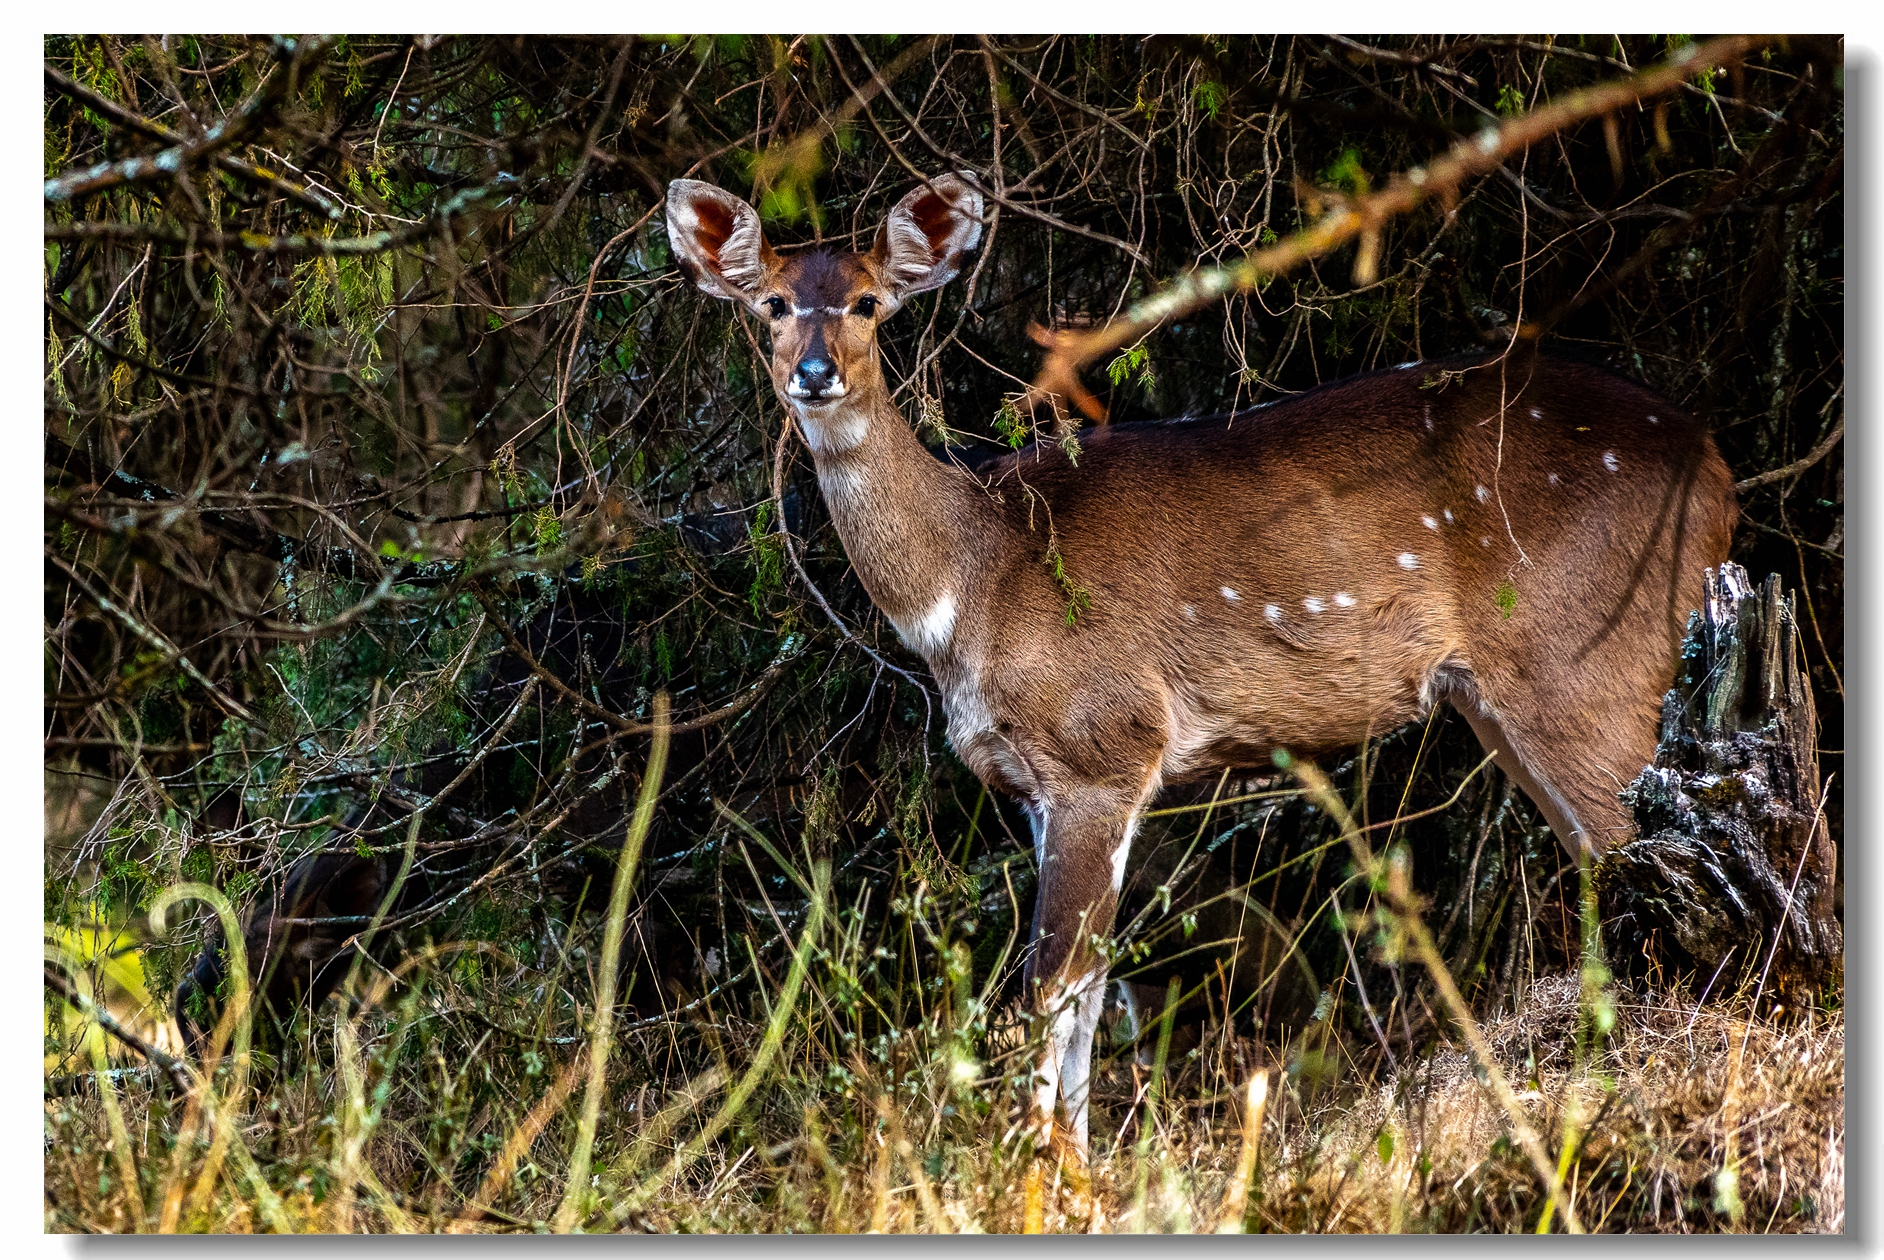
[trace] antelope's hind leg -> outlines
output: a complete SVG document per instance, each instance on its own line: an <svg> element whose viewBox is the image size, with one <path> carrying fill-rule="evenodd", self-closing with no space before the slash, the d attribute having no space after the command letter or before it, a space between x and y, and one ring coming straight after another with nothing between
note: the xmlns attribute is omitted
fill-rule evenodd
<svg viewBox="0 0 1884 1260"><path fill-rule="evenodd" d="M1470 724L1483 747L1544 816L1573 859L1586 851L1596 858L1633 835L1633 823L1617 796L1654 756L1659 695L1666 682L1637 669L1638 679L1590 672L1579 686L1547 688L1532 685L1523 704L1504 703L1503 689L1465 674L1454 675L1447 698Z"/></svg>

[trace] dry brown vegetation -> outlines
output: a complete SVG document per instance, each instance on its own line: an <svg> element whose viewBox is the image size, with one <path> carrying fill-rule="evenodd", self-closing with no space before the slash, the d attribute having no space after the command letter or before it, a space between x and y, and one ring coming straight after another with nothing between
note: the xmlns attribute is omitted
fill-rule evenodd
<svg viewBox="0 0 1884 1260"><path fill-rule="evenodd" d="M1536 1229L1545 1196L1464 1051L1449 1042L1396 1067L1347 1045L1332 1047L1340 1066L1316 1083L1273 1066L1276 1049L1215 1029L1190 1051L1174 1054L1169 1094L1137 1108L1130 1056L1117 1049L1096 1083L1091 1183L1060 1165L1039 1204L1047 1230L1338 1232L1521 1231ZM1683 994L1617 994L1617 1025L1601 1051L1580 1068L1568 1061L1579 1015L1580 977L1546 975L1486 1031L1533 1124L1557 1151L1574 1110L1566 1180L1571 1206L1594 1231L1840 1231L1844 1217L1843 1018L1834 1012L1798 1024L1746 1019L1744 1000L1696 1004ZM625 1087L611 1092L601 1123L622 1152L607 1174L637 1188L620 1228L655 1231L1018 1232L1026 1222L1028 1156L1014 1138L1020 1095L993 1060L965 1087L933 1042L911 1052L937 1058L889 1088L880 1072L858 1072L842 1091L787 1091L735 1139L687 1153L693 1132L720 1108L729 1070L710 1066L685 1085ZM367 1187L353 1204L335 1202L327 1134L343 1104L318 1072L277 1084L239 1127L260 1161L298 1171L280 1186L279 1223L291 1229L538 1230L554 1219L564 1188L568 1129L546 1125L503 1194L466 1196L426 1163L424 1131L455 1115L449 1081L466 1067L437 1062L395 1093L364 1147ZM109 1125L96 1098L49 1101L48 1226L119 1231L156 1225L161 1203L189 1180L164 1160L165 1105L142 1084L125 1089L120 1102L144 1163L142 1221L114 1171ZM557 1067L530 1078L515 1072L513 1104L466 1117L466 1138L513 1137L559 1096ZM1226 1213L1242 1143L1242 1086L1256 1069L1274 1074L1245 1214ZM183 1222L193 1228L240 1231L273 1228L251 1191L232 1181ZM748 1054L760 1030L736 1021L717 1031L730 1068ZM437 1012L474 1010L478 994L447 983L434 999ZM396 1033L389 1019L366 1041L369 1059ZM492 1209L466 1219L467 1198Z"/></svg>

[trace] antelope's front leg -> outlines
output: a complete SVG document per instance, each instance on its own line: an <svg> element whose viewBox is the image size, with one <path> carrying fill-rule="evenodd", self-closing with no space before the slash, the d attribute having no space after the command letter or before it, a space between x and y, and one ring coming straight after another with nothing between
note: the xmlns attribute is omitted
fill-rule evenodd
<svg viewBox="0 0 1884 1260"><path fill-rule="evenodd" d="M1095 943L1109 937L1132 836L1145 793L1086 791L1036 806L1031 812L1040 873L1024 984L1034 1011L1048 1023L1048 1043L1036 1066L1035 1119L1045 1139L1051 1139L1056 1099L1071 1142L1082 1155L1088 1148L1088 1099L1094 1035L1103 1004L1107 962Z"/></svg>

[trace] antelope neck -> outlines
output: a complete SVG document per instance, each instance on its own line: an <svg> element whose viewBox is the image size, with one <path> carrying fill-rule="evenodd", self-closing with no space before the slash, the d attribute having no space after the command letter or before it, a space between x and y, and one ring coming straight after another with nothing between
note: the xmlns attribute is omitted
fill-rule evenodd
<svg viewBox="0 0 1884 1260"><path fill-rule="evenodd" d="M927 658L940 656L951 640L957 615L964 609L977 578L975 556L991 549L1000 526L992 506L966 472L929 454L916 437L901 413L876 389L872 401L843 402L812 412L796 410L813 455L821 489L851 564L877 608L893 623L904 642Z"/></svg>

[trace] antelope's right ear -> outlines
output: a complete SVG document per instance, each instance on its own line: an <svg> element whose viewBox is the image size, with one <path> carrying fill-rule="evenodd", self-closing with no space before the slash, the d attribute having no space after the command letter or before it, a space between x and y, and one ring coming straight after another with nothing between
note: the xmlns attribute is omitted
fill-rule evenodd
<svg viewBox="0 0 1884 1260"><path fill-rule="evenodd" d="M682 272L709 295L748 303L755 299L778 258L763 236L758 215L746 201L716 186L700 181L681 179L670 182L667 198L667 222L670 242Z"/></svg>

